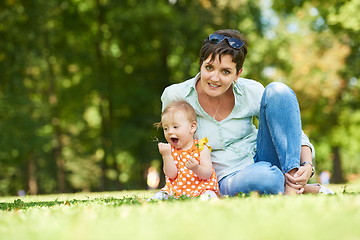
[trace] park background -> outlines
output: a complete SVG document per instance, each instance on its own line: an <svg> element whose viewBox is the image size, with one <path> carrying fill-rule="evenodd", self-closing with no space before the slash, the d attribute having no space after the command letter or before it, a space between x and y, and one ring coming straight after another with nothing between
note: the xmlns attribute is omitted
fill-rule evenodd
<svg viewBox="0 0 360 240"><path fill-rule="evenodd" d="M259 0L102 0L1 0L0 5L0 195L17 195L21 189L25 194L42 194L87 191L110 191L147 189L147 171L151 166L161 172L161 160L155 139L163 139L161 131L154 128L153 123L159 121L161 108L160 96L165 86L184 81L199 72L198 54L203 39L215 30L225 28L237 29L247 36L249 43L249 51L242 77L254 79L265 85L273 81L281 81L293 88L298 97L302 114L303 128L315 147L317 172L330 171L332 183L343 183L357 179L360 171L360 66L360 0L297 0L281 1Z"/></svg>

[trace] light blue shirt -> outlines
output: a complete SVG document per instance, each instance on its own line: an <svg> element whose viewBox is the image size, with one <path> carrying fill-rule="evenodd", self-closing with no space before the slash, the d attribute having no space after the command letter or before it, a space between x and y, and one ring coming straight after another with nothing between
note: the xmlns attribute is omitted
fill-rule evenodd
<svg viewBox="0 0 360 240"><path fill-rule="evenodd" d="M163 111L168 104L174 101L184 100L194 107L197 115L197 119L198 127L195 136L198 140L205 137L209 139L208 145L212 147L212 161L219 181L224 177L236 171L240 170L253 163L256 150L256 144L257 130L253 123L253 117L259 118L260 107L260 103L264 89L262 84L253 80L243 78L239 78L237 82L233 86L233 90L235 98L235 105L232 111L228 117L219 122L204 111L199 102L197 92L195 86L200 77L198 73L195 77L184 82L172 85L166 88L161 97ZM314 158L314 149L307 136L303 132L302 137L302 144L311 147Z"/></svg>

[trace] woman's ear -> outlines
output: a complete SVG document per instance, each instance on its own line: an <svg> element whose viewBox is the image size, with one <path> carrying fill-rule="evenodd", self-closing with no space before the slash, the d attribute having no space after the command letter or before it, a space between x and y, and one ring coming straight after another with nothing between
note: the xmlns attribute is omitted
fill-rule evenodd
<svg viewBox="0 0 360 240"><path fill-rule="evenodd" d="M237 74L237 75L239 78L243 70L243 68L239 69L239 70Z"/></svg>

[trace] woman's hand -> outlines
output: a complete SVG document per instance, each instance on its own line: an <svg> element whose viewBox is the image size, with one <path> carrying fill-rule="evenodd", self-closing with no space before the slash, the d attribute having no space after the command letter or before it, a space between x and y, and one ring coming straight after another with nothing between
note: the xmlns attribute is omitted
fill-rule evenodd
<svg viewBox="0 0 360 240"><path fill-rule="evenodd" d="M300 168L294 171L290 171L290 172L285 174L286 180L286 184L292 188L295 189L297 194L301 194L304 192L304 188L308 181L312 173L312 168L310 164L305 164L304 166L300 166ZM294 172L295 172L293 175L291 174Z"/></svg>
<svg viewBox="0 0 360 240"><path fill-rule="evenodd" d="M302 166L301 166L297 169L292 169L292 170L285 174L285 178L286 184L285 192L290 189L290 191L295 190L297 194L301 194L304 192L304 188L312 174L312 167L310 164L306 164ZM312 158L311 149L307 146L302 146L301 149L300 162L312 162Z"/></svg>
<svg viewBox="0 0 360 240"><path fill-rule="evenodd" d="M297 195L298 194L302 194L304 191L304 186L306 185L302 183L304 182L297 182L297 178L288 173L286 173L285 176L286 187L285 188L285 194L287 194L287 192L291 194L292 191L295 191Z"/></svg>
<svg viewBox="0 0 360 240"><path fill-rule="evenodd" d="M300 167L295 173L293 176L288 173L285 174L290 183L304 186L306 185L312 173L312 169L310 165L308 164L303 165L305 166L300 166Z"/></svg>

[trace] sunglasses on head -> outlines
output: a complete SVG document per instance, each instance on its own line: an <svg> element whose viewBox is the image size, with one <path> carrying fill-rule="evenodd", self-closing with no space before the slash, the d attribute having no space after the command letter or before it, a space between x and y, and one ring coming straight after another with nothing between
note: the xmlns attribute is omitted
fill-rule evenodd
<svg viewBox="0 0 360 240"><path fill-rule="evenodd" d="M213 44L217 44L221 42L225 39L227 39L228 44L233 48L236 49L240 49L244 44L245 43L240 40L235 38L233 38L218 34L211 34L210 36L209 34L208 40Z"/></svg>

